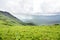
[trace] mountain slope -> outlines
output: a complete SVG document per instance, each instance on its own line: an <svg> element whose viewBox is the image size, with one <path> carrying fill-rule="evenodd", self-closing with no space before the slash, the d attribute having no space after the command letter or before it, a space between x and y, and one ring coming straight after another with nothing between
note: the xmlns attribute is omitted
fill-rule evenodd
<svg viewBox="0 0 60 40"><path fill-rule="evenodd" d="M6 25L10 26L15 25L22 25L23 23L23 22L15 17L9 13L8 12L0 11L0 25Z"/></svg>

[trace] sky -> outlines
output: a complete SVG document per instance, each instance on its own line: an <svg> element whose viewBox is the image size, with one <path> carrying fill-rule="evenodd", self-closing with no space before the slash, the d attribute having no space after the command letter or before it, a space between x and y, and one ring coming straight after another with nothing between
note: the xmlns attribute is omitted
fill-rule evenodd
<svg viewBox="0 0 60 40"><path fill-rule="evenodd" d="M32 19L31 15L43 15L47 16L52 15L57 15L59 14L55 12L60 12L60 0L0 0L0 10L7 11L9 12L13 15L20 19L28 19L26 18L31 19Z"/></svg>

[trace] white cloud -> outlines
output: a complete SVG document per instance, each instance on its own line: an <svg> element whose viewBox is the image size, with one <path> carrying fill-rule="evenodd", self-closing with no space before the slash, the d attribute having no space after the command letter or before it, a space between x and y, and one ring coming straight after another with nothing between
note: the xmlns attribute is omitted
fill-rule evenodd
<svg viewBox="0 0 60 40"><path fill-rule="evenodd" d="M43 3L42 7L43 5L43 9L45 13L49 13L60 12L60 0L47 0Z"/></svg>
<svg viewBox="0 0 60 40"><path fill-rule="evenodd" d="M22 14L26 15L53 15L53 13L58 12L60 12L60 0L0 0L0 10L6 10L7 11L12 13L10 14L12 14L19 17L18 15ZM31 16L29 16L29 17L30 17Z"/></svg>
<svg viewBox="0 0 60 40"><path fill-rule="evenodd" d="M49 13L56 12L60 12L60 0L0 0L0 9L6 10L11 12L20 13L31 13L29 14L37 12L44 13ZM1 5L2 4L4 5Z"/></svg>

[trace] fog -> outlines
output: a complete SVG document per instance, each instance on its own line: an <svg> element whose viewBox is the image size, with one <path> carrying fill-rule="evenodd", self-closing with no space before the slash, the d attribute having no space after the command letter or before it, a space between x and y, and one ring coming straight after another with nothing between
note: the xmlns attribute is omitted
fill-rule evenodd
<svg viewBox="0 0 60 40"><path fill-rule="evenodd" d="M0 0L0 10L2 10L2 11L7 11L7 12L10 12L13 15L19 19L22 20L22 21L27 22L29 21L29 22L34 22L34 23L43 23L44 22L44 25L45 23L48 23L46 22L48 20L48 22L50 23L50 22L56 22L60 20L60 18L59 17L55 18L56 15L60 15L60 0ZM50 17L45 17L45 16L50 16ZM43 17L41 17L41 14ZM54 16L54 17L51 17L51 16ZM54 19L56 20L54 21ZM37 17L37 16L39 16ZM55 16L54 15L55 15ZM57 19L58 18L58 19ZM41 21L42 20L42 21ZM46 20L46 21L45 21ZM52 21L51 20L52 20Z"/></svg>

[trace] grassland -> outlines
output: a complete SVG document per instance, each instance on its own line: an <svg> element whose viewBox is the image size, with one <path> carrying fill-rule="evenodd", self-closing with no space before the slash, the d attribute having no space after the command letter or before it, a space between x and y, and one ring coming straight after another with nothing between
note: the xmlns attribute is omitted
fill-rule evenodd
<svg viewBox="0 0 60 40"><path fill-rule="evenodd" d="M30 26L24 25L26 26L22 25L20 25L22 24L18 22L20 21L18 21L14 18L10 16L6 16L2 13L0 13L0 40L60 40L60 25L50 25L46 26L48 25L44 26L46 25L40 26L31 26L29 25Z"/></svg>
<svg viewBox="0 0 60 40"><path fill-rule="evenodd" d="M60 40L60 25L56 25L55 27L55 25L49 26L7 26L3 25L5 26L0 26L0 40Z"/></svg>

